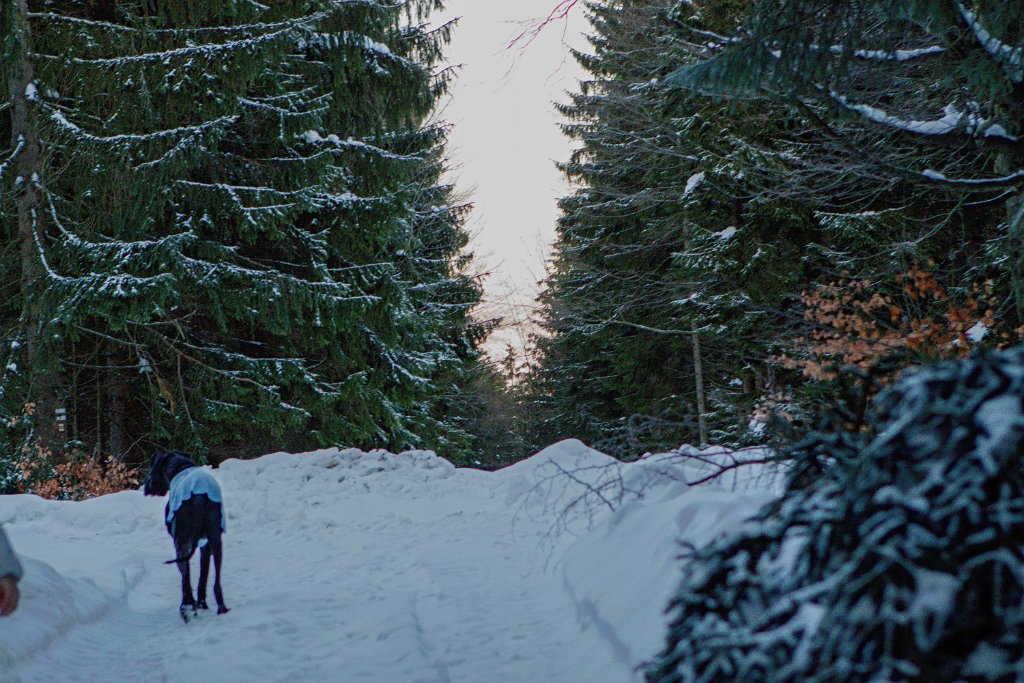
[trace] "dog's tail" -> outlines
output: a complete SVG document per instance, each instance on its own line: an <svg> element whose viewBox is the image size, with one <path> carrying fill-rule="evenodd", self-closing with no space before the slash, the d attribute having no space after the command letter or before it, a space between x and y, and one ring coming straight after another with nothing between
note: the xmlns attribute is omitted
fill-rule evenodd
<svg viewBox="0 0 1024 683"><path fill-rule="evenodd" d="M181 557L170 560L164 562L164 564L176 564L182 562L189 562L194 554L195 550L193 547L191 554L190 552L186 557Z"/></svg>
<svg viewBox="0 0 1024 683"><path fill-rule="evenodd" d="M203 536L199 538L192 537L188 539L186 547L183 549L179 547L180 556L172 560L166 561L163 564L175 564L183 562L189 562L195 554L196 549L206 544L207 538Z"/></svg>

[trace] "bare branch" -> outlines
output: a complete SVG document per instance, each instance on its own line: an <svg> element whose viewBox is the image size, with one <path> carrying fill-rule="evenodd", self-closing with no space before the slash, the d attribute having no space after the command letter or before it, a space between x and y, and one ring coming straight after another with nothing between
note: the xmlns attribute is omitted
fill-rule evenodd
<svg viewBox="0 0 1024 683"><path fill-rule="evenodd" d="M527 23L526 28L518 34L508 43L507 48L524 47L530 45L551 23L567 18L572 9L578 4L579 0L560 0L547 16Z"/></svg>

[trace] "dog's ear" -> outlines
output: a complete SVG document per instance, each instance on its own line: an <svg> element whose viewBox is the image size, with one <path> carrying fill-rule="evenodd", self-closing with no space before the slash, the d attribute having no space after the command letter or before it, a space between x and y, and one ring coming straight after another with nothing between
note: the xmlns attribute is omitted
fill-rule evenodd
<svg viewBox="0 0 1024 683"><path fill-rule="evenodd" d="M197 464L192 456L182 451L172 451L168 454L174 462L176 467L189 466L195 467Z"/></svg>
<svg viewBox="0 0 1024 683"><path fill-rule="evenodd" d="M166 468L167 462L171 454L165 451L161 450L154 454L151 466L144 481L144 485L143 489L144 495L151 496L162 496L167 494L169 489L169 482L166 475Z"/></svg>

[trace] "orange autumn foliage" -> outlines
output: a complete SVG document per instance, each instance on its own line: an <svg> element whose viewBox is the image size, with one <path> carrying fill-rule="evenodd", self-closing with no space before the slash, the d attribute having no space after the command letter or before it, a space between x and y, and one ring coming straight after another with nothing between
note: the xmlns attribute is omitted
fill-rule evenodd
<svg viewBox="0 0 1024 683"><path fill-rule="evenodd" d="M1024 335L1024 327L1009 331L995 316L996 303L991 280L972 286L969 294L953 297L934 271L915 266L880 285L868 279L842 279L803 293L804 317L811 331L796 340L801 354L780 359L784 367L800 370L807 377L822 380L833 379L844 365L872 371L887 363L900 366L942 359L967 356L980 340L988 347L1003 348L1019 341ZM880 372L882 384L889 384L898 372ZM969 332L984 329L984 339L972 341Z"/></svg>
<svg viewBox="0 0 1024 683"><path fill-rule="evenodd" d="M91 456L78 449L72 449L58 454L31 441L20 448L19 454L12 463L18 475L15 487L20 493L31 493L47 499L83 500L138 487L141 479L140 471L110 456L103 458ZM8 419L6 427L10 428L22 422L28 423L37 418L36 404L29 402L22 407L21 414Z"/></svg>
<svg viewBox="0 0 1024 683"><path fill-rule="evenodd" d="M66 461L53 463L52 453L26 447L22 450L22 457L14 463L22 476L18 488L23 493L32 493L48 499L83 500L138 487L141 473L109 456L103 460L75 452Z"/></svg>

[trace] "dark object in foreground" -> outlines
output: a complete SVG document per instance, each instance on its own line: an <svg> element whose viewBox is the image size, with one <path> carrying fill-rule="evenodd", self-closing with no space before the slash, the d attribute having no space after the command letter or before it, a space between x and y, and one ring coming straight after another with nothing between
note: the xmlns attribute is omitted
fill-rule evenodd
<svg viewBox="0 0 1024 683"><path fill-rule="evenodd" d="M868 419L870 430L811 434L790 455L823 464L803 471L813 474L733 535L692 553L682 584L669 609L672 619L664 652L647 670L648 683L1012 683L1024 680L1024 382L1024 347L921 368L877 396Z"/></svg>
<svg viewBox="0 0 1024 683"><path fill-rule="evenodd" d="M152 464L144 483L144 494L148 496L161 496L170 494L164 517L168 532L173 540L176 557L166 563L176 563L182 578L182 598L180 613L185 623L201 609L207 609L206 592L211 556L215 567L213 591L218 607L217 614L223 614L229 611L224 602L220 580L222 557L222 534L224 530L224 517L222 499L219 487L211 475L198 467L187 455L176 451L159 451L154 455ZM197 600L193 598L190 577L190 559L198 547L200 551L200 574L197 589Z"/></svg>
<svg viewBox="0 0 1024 683"><path fill-rule="evenodd" d="M0 617L9 616L17 609L20 595L18 584L24 574L20 563L9 543L2 527L0 527Z"/></svg>

